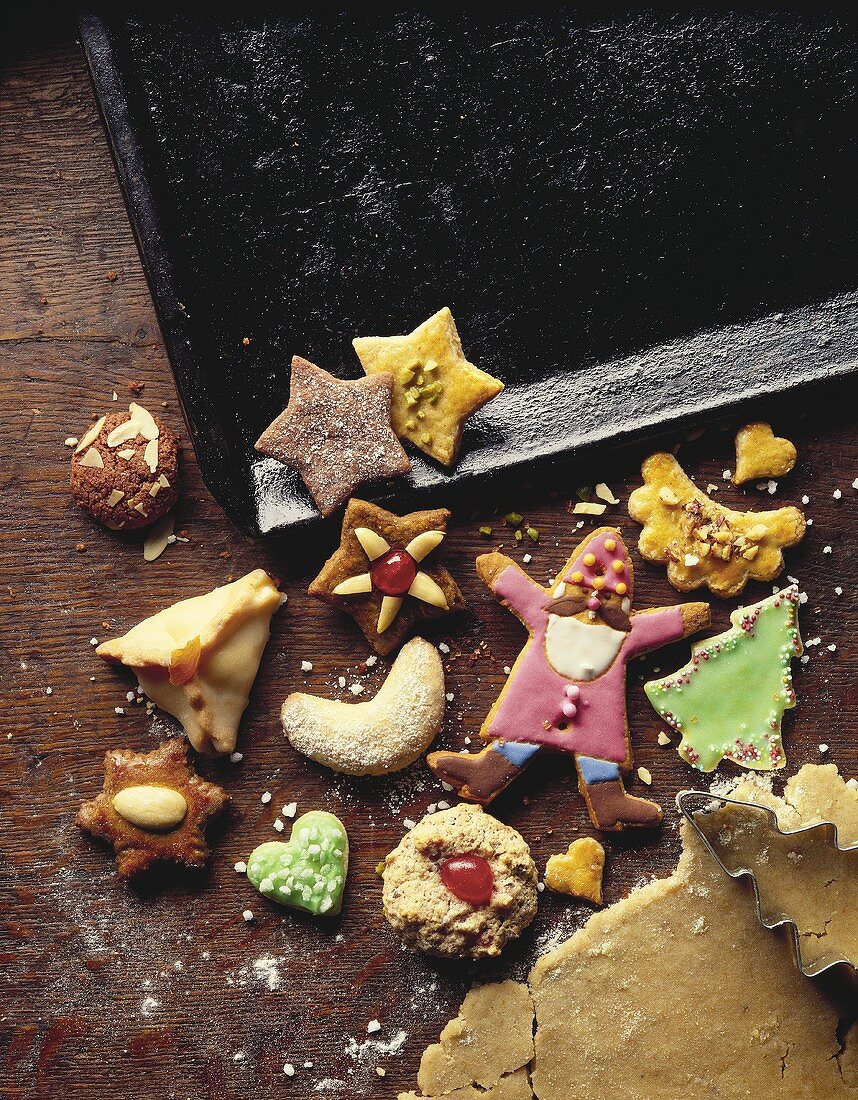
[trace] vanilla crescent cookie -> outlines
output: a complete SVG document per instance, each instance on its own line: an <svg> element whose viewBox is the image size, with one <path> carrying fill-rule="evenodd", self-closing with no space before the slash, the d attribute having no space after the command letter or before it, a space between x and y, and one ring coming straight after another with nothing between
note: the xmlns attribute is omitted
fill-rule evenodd
<svg viewBox="0 0 858 1100"><path fill-rule="evenodd" d="M525 841L518 832L482 810L480 806L463 804L429 815L416 825L384 860L383 909L387 920L406 945L442 957L475 959L496 956L532 922L537 910L537 870Z"/></svg>
<svg viewBox="0 0 858 1100"><path fill-rule="evenodd" d="M281 719L286 736L296 750L331 769L350 775L378 775L400 770L418 758L439 732L444 712L444 671L437 649L423 638L415 637L402 648L385 681L374 698L360 703L349 703L302 693L290 694L282 706Z"/></svg>

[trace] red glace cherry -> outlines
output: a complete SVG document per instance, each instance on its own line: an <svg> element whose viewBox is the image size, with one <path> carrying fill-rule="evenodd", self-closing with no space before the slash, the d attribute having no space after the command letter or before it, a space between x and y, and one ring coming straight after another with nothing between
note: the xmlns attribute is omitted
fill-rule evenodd
<svg viewBox="0 0 858 1100"><path fill-rule="evenodd" d="M491 899L494 887L494 877L490 865L483 857L473 854L446 858L439 864L439 871L442 882L448 890L461 900L475 906L487 905Z"/></svg>
<svg viewBox="0 0 858 1100"><path fill-rule="evenodd" d="M408 591L417 573L417 564L412 556L403 548L394 547L371 563L370 572L373 587L384 595L395 596L404 596Z"/></svg>

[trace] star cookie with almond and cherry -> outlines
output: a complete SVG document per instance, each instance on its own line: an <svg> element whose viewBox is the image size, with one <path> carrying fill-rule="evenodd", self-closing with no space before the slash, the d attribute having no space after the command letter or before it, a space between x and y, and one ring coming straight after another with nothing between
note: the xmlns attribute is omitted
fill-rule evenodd
<svg viewBox="0 0 858 1100"><path fill-rule="evenodd" d="M207 820L223 809L230 798L223 789L200 778L189 763L187 742L182 738L170 738L151 753L142 754L126 749L112 749L104 755L104 787L96 798L81 805L76 818L78 827L114 846L119 876L127 879L147 869L156 861L167 861L195 868L203 866L210 852L203 833Z"/></svg>
<svg viewBox="0 0 858 1100"><path fill-rule="evenodd" d="M445 538L450 513L444 509L413 512L401 517L366 501L351 499L345 511L340 545L308 588L309 593L327 603L340 608L353 617L376 653L386 655L398 646L418 620L434 618L464 607L462 595L451 575L438 561L440 545Z"/></svg>

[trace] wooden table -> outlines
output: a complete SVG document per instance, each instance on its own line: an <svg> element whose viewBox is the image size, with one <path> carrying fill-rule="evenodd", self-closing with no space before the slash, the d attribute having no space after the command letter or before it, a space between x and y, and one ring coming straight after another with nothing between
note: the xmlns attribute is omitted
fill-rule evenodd
<svg viewBox="0 0 858 1100"><path fill-rule="evenodd" d="M336 540L336 523L280 541L252 545L232 528L202 484L190 445L183 445L185 489L177 525L188 537L147 566L137 540L115 536L91 523L69 499L66 437L80 434L95 415L127 403L141 382L143 403L183 429L171 374L79 49L69 28L52 41L33 31L5 62L2 110L2 320L0 357L2 549L0 806L5 852L1 873L3 1069L10 1097L139 1097L390 1096L413 1085L420 1054L441 1029L473 978L524 977L533 959L584 923L589 908L543 893L534 926L494 965L444 964L403 951L382 918L376 864L442 791L421 762L389 779L362 781L340 778L298 756L285 742L276 716L283 696L295 688L339 695L338 676L376 688L389 662L364 670L365 645L349 621L305 596L306 584ZM112 746L152 749L174 723L125 700L131 679L96 658L90 640L115 634L176 599L202 592L258 565L283 578L290 602L276 620L240 736L243 762L204 764L201 770L229 789L233 809L212 835L213 856L204 874L167 873L159 888L136 891L118 881L109 852L75 829L75 809L102 786L102 754ZM756 408L799 445L800 458L773 501L797 503L807 493L813 525L786 567L810 594L801 614L805 639L821 639L796 675L799 707L785 722L789 774L805 761L834 760L846 774L858 769L855 709L855 426L841 386L790 403ZM448 682L453 694L440 743L456 747L474 736L522 641L521 628L482 588L472 567L475 554L500 541L518 559L530 549L532 574L544 582L581 536L566 506L577 486L607 480L623 502L604 517L637 539L624 505L642 453L595 454L577 465L559 467L546 487L507 483L500 498L471 513L459 509L447 554L470 606L460 621L441 624L429 636L449 641ZM319 922L270 906L232 866L268 838L279 807L290 800L339 813L349 829L353 857L342 919ZM674 794L698 778L671 749L656 745L660 724L643 696L641 679L688 659L685 644L639 662L628 688L636 759L653 773L650 792L635 778L630 788L657 798L668 811L663 832L608 836L607 902L674 865L678 849ZM496 814L523 831L540 866L575 836L592 833L567 762L536 766L495 805ZM679 449L680 460L729 505L769 507L774 499L752 487L738 491L721 477L733 463L732 425L714 425ZM663 571L636 558L640 607L677 601ZM541 533L538 546L517 545L494 509L522 511ZM713 602L713 625L724 630L735 602ZM488 543L477 532L482 522L495 528ZM755 600L771 588L757 584L746 595ZM368 1038L365 1025L375 1018L382 1030Z"/></svg>

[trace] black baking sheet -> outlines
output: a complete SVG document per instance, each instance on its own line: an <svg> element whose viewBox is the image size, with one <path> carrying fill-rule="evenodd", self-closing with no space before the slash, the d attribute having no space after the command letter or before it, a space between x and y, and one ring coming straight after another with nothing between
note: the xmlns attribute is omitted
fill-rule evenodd
<svg viewBox="0 0 858 1100"><path fill-rule="evenodd" d="M458 465L451 474L415 453L411 479L369 491L377 499L409 499L448 483L693 420L755 396L850 372L858 359L858 282L855 245L854 28L832 12L678 13L622 10L595 17L564 9L487 15L449 9L361 10L337 14L257 12L236 16L104 12L80 17L82 39L204 478L229 515L250 534L281 530L317 515L294 472L253 452L252 442L287 401L290 357L297 353L346 378L360 375L351 338L408 331L444 304L453 309L468 357L503 379L507 390L470 421Z"/></svg>

